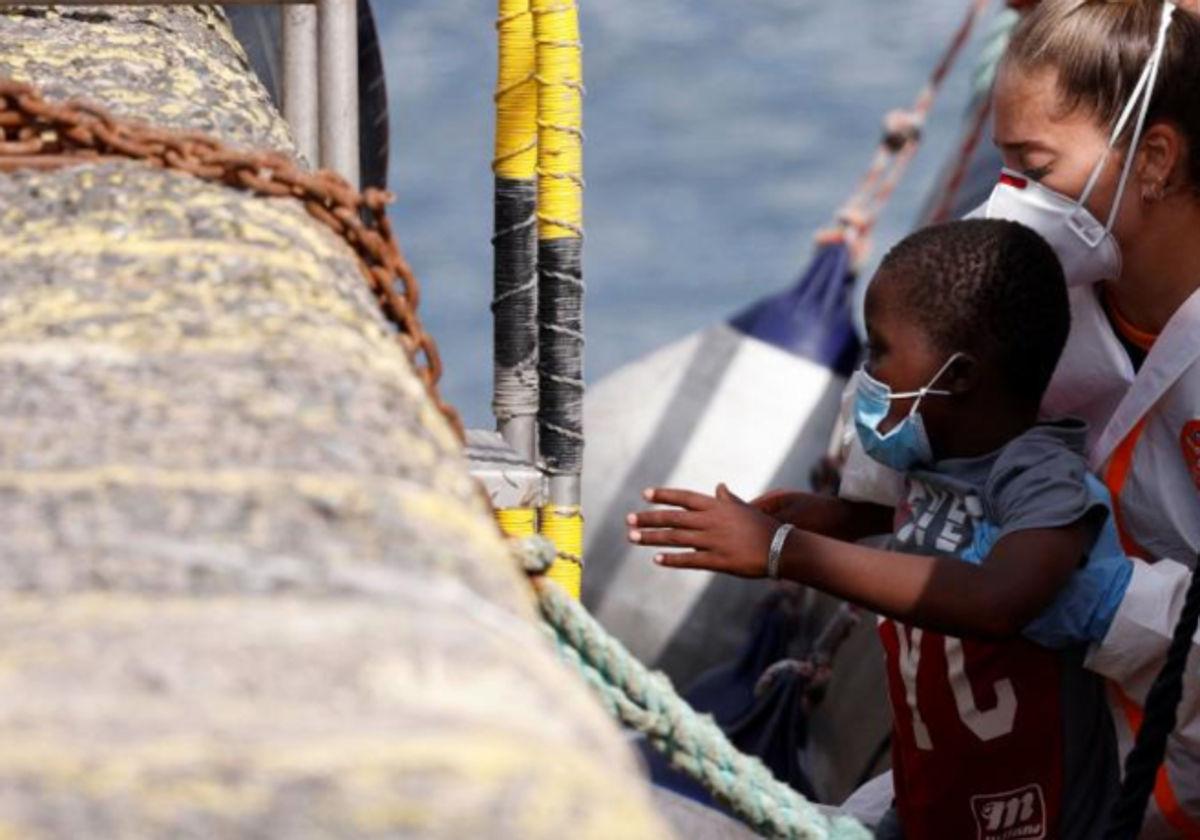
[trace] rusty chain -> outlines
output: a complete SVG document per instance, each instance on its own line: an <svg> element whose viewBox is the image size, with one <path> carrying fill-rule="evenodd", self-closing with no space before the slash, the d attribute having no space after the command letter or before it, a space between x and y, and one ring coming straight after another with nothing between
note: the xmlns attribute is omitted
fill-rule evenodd
<svg viewBox="0 0 1200 840"><path fill-rule="evenodd" d="M418 316L419 283L401 251L385 209L395 198L390 192L372 188L360 193L338 174L328 170L307 172L283 154L259 150L238 151L202 133L171 131L116 116L99 107L75 100L64 103L49 102L31 85L0 78L0 172L24 168L50 168L123 159L138 160L244 190L263 197L290 197L301 201L308 213L344 239L357 255L359 265L385 317L398 328L398 340L436 405L462 439L463 431L459 414L442 399L438 387L443 365L434 339L425 331Z"/></svg>

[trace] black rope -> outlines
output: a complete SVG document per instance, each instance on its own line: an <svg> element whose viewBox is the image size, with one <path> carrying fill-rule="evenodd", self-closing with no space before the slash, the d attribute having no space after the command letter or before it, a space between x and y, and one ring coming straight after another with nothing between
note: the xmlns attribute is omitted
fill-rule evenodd
<svg viewBox="0 0 1200 840"><path fill-rule="evenodd" d="M1104 840L1136 840L1143 824L1145 812L1155 785L1158 770L1163 761L1169 737L1176 725L1178 707L1183 691L1183 682L1193 638L1200 620L1200 559L1193 573L1165 662L1147 696L1143 721L1134 746L1126 760L1124 778L1119 797L1114 805Z"/></svg>
<svg viewBox="0 0 1200 840"><path fill-rule="evenodd" d="M537 414L539 405L537 313L538 309L536 181L497 178L495 182L494 293L492 308L494 315L494 415L500 421Z"/></svg>
<svg viewBox="0 0 1200 840"><path fill-rule="evenodd" d="M540 386L539 445L547 473L563 475L580 475L583 464L583 322L582 239L575 237L541 240L538 254Z"/></svg>

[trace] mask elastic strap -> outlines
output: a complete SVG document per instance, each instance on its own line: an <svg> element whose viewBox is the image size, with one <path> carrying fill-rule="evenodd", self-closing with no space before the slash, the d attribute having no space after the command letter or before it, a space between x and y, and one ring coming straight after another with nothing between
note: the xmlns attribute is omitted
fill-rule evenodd
<svg viewBox="0 0 1200 840"><path fill-rule="evenodd" d="M956 360L964 355L961 351L953 354L939 369L931 379L929 384L916 391L894 393L890 395L891 399L917 398L909 414L915 412L921 400L928 395L942 395L946 396L953 395L951 391L935 389L932 387L947 371Z"/></svg>
<svg viewBox="0 0 1200 840"><path fill-rule="evenodd" d="M1165 2L1156 44L1112 132L1104 153L1093 169L1077 204L1083 206L1092 193L1112 151L1140 102L1142 107L1119 184L1116 198L1112 206L1106 228L1110 232L1125 189L1127 177L1152 97L1158 69L1166 41L1166 36L1176 8L1172 2Z"/></svg>
<svg viewBox="0 0 1200 840"><path fill-rule="evenodd" d="M1164 4L1163 16L1155 48L1148 71L1149 79L1142 106L1119 182L1116 194L1106 224L1106 230L1111 231L1115 222L1127 184L1129 176L1147 116L1163 54L1165 50L1166 39L1176 7L1173 3L1168 2Z"/></svg>
<svg viewBox="0 0 1200 840"><path fill-rule="evenodd" d="M1151 74L1153 62L1153 56L1148 61L1134 89L1111 134L1103 155L1093 168L1085 187L1077 202L1081 206L1085 204L1095 187L1107 161L1116 143L1123 132L1135 108L1140 100Z"/></svg>

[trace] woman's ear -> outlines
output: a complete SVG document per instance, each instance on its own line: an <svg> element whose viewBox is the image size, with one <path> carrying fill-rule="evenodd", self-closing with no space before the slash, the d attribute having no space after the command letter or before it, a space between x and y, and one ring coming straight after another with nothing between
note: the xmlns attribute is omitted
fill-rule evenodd
<svg viewBox="0 0 1200 840"><path fill-rule="evenodd" d="M1180 164L1186 147L1178 129L1169 123L1159 122L1149 127L1141 138L1134 167L1136 184L1130 184L1131 191L1138 190L1144 201L1152 203L1160 200L1167 194L1178 189L1183 168Z"/></svg>

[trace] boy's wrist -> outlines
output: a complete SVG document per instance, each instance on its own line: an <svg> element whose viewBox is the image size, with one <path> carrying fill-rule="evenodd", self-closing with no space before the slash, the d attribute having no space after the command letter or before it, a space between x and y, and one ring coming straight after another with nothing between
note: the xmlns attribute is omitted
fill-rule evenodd
<svg viewBox="0 0 1200 840"><path fill-rule="evenodd" d="M783 523L775 530L768 553L766 569L766 576L772 580L778 580L780 576L780 566L783 549L789 534L797 528L790 523Z"/></svg>

